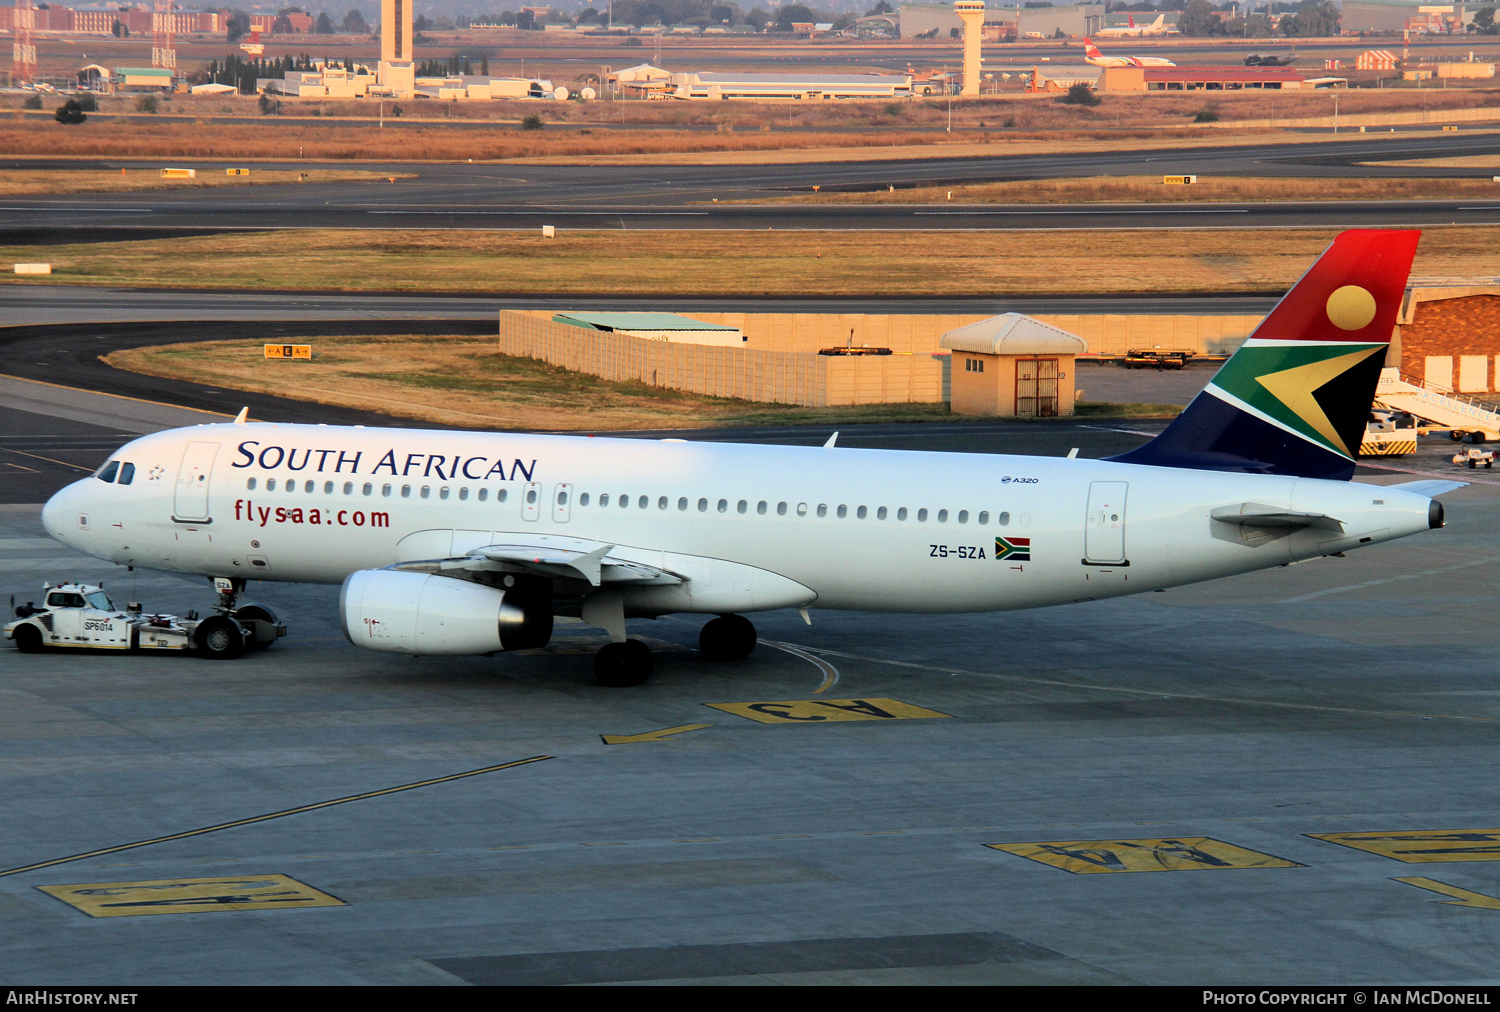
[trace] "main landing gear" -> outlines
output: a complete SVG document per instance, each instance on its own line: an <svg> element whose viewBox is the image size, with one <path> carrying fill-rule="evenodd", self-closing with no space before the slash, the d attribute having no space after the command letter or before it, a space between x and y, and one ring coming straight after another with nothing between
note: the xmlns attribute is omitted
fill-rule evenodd
<svg viewBox="0 0 1500 1012"><path fill-rule="evenodd" d="M757 635L754 625L741 615L723 615L705 623L700 633L700 649L705 659L722 661L743 659L754 650L757 643Z"/></svg>
<svg viewBox="0 0 1500 1012"><path fill-rule="evenodd" d="M628 639L608 643L594 655L594 671L597 684L608 687L627 687L641 684L649 678L654 668L654 657L649 647L641 640ZM754 624L740 615L723 615L709 621L700 631L700 650L706 659L718 661L738 660L748 656L756 647L757 635Z"/></svg>
<svg viewBox="0 0 1500 1012"><path fill-rule="evenodd" d="M649 647L641 640L630 639L619 642L611 642L600 649L594 656L594 671L597 684L608 687L627 687L641 684L649 678L654 668L654 656Z"/></svg>

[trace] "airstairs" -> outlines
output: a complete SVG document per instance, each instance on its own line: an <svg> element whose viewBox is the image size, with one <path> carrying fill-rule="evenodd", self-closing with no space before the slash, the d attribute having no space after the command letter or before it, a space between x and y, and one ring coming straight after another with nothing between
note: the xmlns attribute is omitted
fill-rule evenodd
<svg viewBox="0 0 1500 1012"><path fill-rule="evenodd" d="M1397 368L1382 369L1375 396L1376 405L1393 410L1404 411L1432 423L1421 428L1435 430L1449 430L1454 439L1460 439L1467 433L1488 441L1500 441L1500 414L1487 405L1437 384L1403 375Z"/></svg>

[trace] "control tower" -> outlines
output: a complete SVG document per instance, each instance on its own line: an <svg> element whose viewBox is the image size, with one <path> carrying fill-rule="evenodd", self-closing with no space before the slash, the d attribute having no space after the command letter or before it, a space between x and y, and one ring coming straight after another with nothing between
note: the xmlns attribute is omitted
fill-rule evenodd
<svg viewBox="0 0 1500 1012"><path fill-rule="evenodd" d="M963 47L963 81L961 95L974 96L980 95L981 71L981 45L985 6L984 0L954 0L954 11L964 24Z"/></svg>
<svg viewBox="0 0 1500 1012"><path fill-rule="evenodd" d="M378 74L378 82L395 97L410 97L415 91L415 69L413 53L413 29L412 0L381 0L381 52Z"/></svg>

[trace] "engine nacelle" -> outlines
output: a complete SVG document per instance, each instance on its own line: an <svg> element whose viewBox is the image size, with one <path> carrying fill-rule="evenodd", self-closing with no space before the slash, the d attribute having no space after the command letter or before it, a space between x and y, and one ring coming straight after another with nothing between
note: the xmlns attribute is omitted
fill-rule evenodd
<svg viewBox="0 0 1500 1012"><path fill-rule="evenodd" d="M475 655L545 646L552 634L553 617L549 601L538 597L524 597L479 584L448 577L381 569L355 571L344 582L340 598L340 617L346 637L356 646L379 651L421 655Z"/></svg>

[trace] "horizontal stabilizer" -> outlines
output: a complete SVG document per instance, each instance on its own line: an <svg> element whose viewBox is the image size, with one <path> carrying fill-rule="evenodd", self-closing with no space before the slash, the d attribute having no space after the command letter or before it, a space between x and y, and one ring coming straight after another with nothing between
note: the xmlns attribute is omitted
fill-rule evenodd
<svg viewBox="0 0 1500 1012"><path fill-rule="evenodd" d="M1261 504L1249 502L1215 509L1210 514L1215 521L1243 526L1265 528L1315 528L1326 529L1342 533L1344 529L1342 521L1322 514L1282 510Z"/></svg>
<svg viewBox="0 0 1500 1012"><path fill-rule="evenodd" d="M1427 479L1384 486L1384 488L1403 491L1432 498L1468 485L1468 482L1438 479Z"/></svg>

